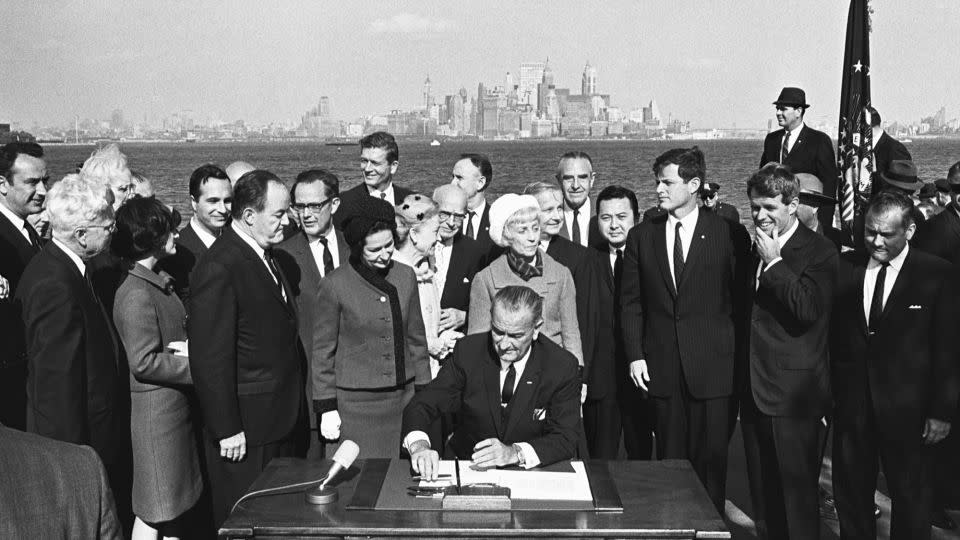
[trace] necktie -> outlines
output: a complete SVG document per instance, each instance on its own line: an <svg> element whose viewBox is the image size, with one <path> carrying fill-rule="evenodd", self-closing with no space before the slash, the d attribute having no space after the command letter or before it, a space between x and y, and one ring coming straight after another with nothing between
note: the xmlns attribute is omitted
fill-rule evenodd
<svg viewBox="0 0 960 540"><path fill-rule="evenodd" d="M286 299L282 283L280 271L276 264L275 260L272 254L272 250L265 250L264 254L264 258L274 279L274 280L282 298Z"/></svg>
<svg viewBox="0 0 960 540"><path fill-rule="evenodd" d="M473 219L476 214L474 211L467 211L467 222L466 235L472 239L477 239L474 232Z"/></svg>
<svg viewBox="0 0 960 540"><path fill-rule="evenodd" d="M31 225L25 221L24 223L24 227L30 239L30 241L35 250L39 251L41 247L41 240L35 229Z"/></svg>
<svg viewBox="0 0 960 540"><path fill-rule="evenodd" d="M888 263L883 263L878 273L874 287L872 300L870 306L868 322L868 328L871 334L875 332L878 323L883 310L883 298L885 283L886 272L889 265Z"/></svg>
<svg viewBox="0 0 960 540"><path fill-rule="evenodd" d="M683 245L681 235L682 224L678 221L675 228L674 248L673 252L675 285L678 290L679 288L680 279L682 275L684 267L684 262Z"/></svg>
<svg viewBox="0 0 960 540"><path fill-rule="evenodd" d="M613 269L615 288L618 288L622 277L623 269L623 252L622 248L616 249L615 258Z"/></svg>
<svg viewBox="0 0 960 540"><path fill-rule="evenodd" d="M789 144L788 146L790 135L790 131L786 129L782 144L780 161L782 164L785 160L789 152Z"/></svg>
<svg viewBox="0 0 960 540"><path fill-rule="evenodd" d="M508 368L501 392L501 406L505 406L508 405L513 396L516 377L516 372L513 363L511 363Z"/></svg>
<svg viewBox="0 0 960 540"><path fill-rule="evenodd" d="M324 276L330 273L334 268L334 264L331 252L327 242L327 237L320 237L319 240L320 244L323 246L322 263L324 272Z"/></svg>
<svg viewBox="0 0 960 540"><path fill-rule="evenodd" d="M581 236L580 229L578 223L578 210L573 210L572 229L572 238L573 242L577 244L581 244Z"/></svg>
<svg viewBox="0 0 960 540"><path fill-rule="evenodd" d="M387 199L386 198L386 194L383 192L380 193L380 198L383 200Z"/></svg>

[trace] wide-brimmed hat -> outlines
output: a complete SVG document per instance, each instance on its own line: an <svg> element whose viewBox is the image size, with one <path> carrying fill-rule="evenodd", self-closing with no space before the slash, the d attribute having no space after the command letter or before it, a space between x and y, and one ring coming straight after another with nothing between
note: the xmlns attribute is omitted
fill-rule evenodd
<svg viewBox="0 0 960 540"><path fill-rule="evenodd" d="M894 160L890 162L887 171L881 171L880 176L884 182L890 185L904 190L913 192L921 188L923 184L918 177L918 170L914 163L910 160Z"/></svg>
<svg viewBox="0 0 960 540"><path fill-rule="evenodd" d="M823 192L823 184L816 175L808 173L799 173L795 175L800 186L800 192L799 196L800 202L809 206L817 206L832 205L837 203L836 199L826 195Z"/></svg>
<svg viewBox="0 0 960 540"><path fill-rule="evenodd" d="M924 183L920 189L919 194L919 198L929 198L936 197L938 189L934 183Z"/></svg>
<svg viewBox="0 0 960 540"><path fill-rule="evenodd" d="M783 105L806 108L810 106L806 101L804 90L794 87L784 87L781 92L777 100L772 103L775 105Z"/></svg>
<svg viewBox="0 0 960 540"><path fill-rule="evenodd" d="M937 190L941 192L951 192L951 185L946 177L935 180L934 184ZM958 185L957 183L953 185ZM960 182L960 179L957 180Z"/></svg>

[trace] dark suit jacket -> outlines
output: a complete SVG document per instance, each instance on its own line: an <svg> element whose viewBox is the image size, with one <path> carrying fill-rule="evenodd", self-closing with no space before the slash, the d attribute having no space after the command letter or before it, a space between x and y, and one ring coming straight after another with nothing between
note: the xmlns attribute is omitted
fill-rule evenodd
<svg viewBox="0 0 960 540"><path fill-rule="evenodd" d="M674 391L681 366L690 392L697 400L728 396L733 392L735 358L741 351L749 278L749 238L745 229L713 213L700 212L678 290L674 288L669 265L665 233L667 215L641 223L630 231L626 245L624 265L622 307L623 330L629 361L646 359L651 379L649 389L652 396L670 397Z"/></svg>
<svg viewBox="0 0 960 540"><path fill-rule="evenodd" d="M701 211L714 212L723 217L736 223L740 223L740 216L738 211L734 206L723 202L719 202L715 210L711 210L705 206L700 207Z"/></svg>
<svg viewBox="0 0 960 540"><path fill-rule="evenodd" d="M914 237L911 241L911 246L949 261L954 264L960 264L960 216L955 205L951 203L941 212L927 221L918 225L918 229Z"/></svg>
<svg viewBox="0 0 960 540"><path fill-rule="evenodd" d="M599 242L603 242L603 238L600 235L597 216L594 212L589 219L587 231L587 246L581 246L583 247L592 246ZM568 224L564 223L560 230L559 236L570 241L572 239L568 230Z"/></svg>
<svg viewBox="0 0 960 540"><path fill-rule="evenodd" d="M874 178L878 177L880 173L888 171L890 162L894 160L912 160L911 154L902 143L884 132L878 141L874 141L874 147L873 151L875 160L874 167Z"/></svg>
<svg viewBox="0 0 960 540"><path fill-rule="evenodd" d="M628 360L627 360L622 328L621 303L621 284L615 283L613 271L609 258L609 244L604 241L594 245L592 249L597 261L598 277L599 311L597 323L596 347L589 375L588 397L603 396L616 391L619 385L626 381Z"/></svg>
<svg viewBox="0 0 960 540"><path fill-rule="evenodd" d="M369 197L370 193L365 183L361 181L359 184L348 190L339 193L342 208L352 208L359 197ZM395 206L399 205L408 196L414 192L397 184L395 178L392 182L394 193L394 201L388 201ZM346 217L347 212L339 212L333 215L333 219L335 226L340 227L343 218Z"/></svg>
<svg viewBox="0 0 960 540"><path fill-rule="evenodd" d="M666 216L667 212L663 210L658 206L653 206L644 211L642 218L642 221L646 222L658 217Z"/></svg>
<svg viewBox="0 0 960 540"><path fill-rule="evenodd" d="M38 251L7 218L0 214L0 275L9 281L10 293L8 298L0 300L0 328L4 328L4 337L0 341L0 376L19 379L2 382L5 395L0 396L0 419L19 429L24 428L25 416L25 397L24 393L25 377L26 352L20 308L15 303L14 296L24 270L29 262ZM9 390L4 382L11 385ZM5 368L15 368L10 371Z"/></svg>
<svg viewBox="0 0 960 540"><path fill-rule="evenodd" d="M840 274L832 320L831 355L833 392L838 416L860 410L846 401L865 395L865 387L869 388L876 425L884 438L905 443L920 444L925 418L935 418L948 421L955 416L958 392L956 331L957 299L954 267L942 259L911 248L885 305L875 335L869 336L863 304L863 284L868 258L865 253L849 252L841 255Z"/></svg>
<svg viewBox="0 0 960 540"><path fill-rule="evenodd" d="M188 327L190 366L206 429L213 440L219 440L244 431L248 446L259 446L286 438L293 432L304 397L303 364L304 358L299 345L295 299L285 277L281 279L289 301L285 301L264 262L229 225L195 267L191 276L190 315Z"/></svg>
<svg viewBox="0 0 960 540"><path fill-rule="evenodd" d="M181 229L176 244L176 254L161 261L156 267L158 271L166 271L175 281L175 290L187 309L189 309L190 285L190 274L200 258L208 249L188 222L187 226Z"/></svg>
<svg viewBox="0 0 960 540"><path fill-rule="evenodd" d="M558 235L551 240L546 253L569 270L573 278L576 295L576 307L584 364L584 373L583 382L588 384L588 395L596 400L603 397L612 389L605 383L609 377L605 372L610 369L606 358L600 359L601 365L596 367L593 362L598 359L601 353L600 341L603 334L600 327L603 308L601 293L601 280L602 270L599 266L600 261L595 251L577 244ZM592 379L594 371L602 372L597 378L598 388L593 387Z"/></svg>
<svg viewBox="0 0 960 540"><path fill-rule="evenodd" d="M798 222L796 230L781 250L782 259L761 274L758 288L751 287L753 301L750 319L749 380L753 400L761 412L769 416L821 417L829 410L829 357L828 336L830 315L837 276L838 253L832 242ZM755 255L751 266L755 271L761 261Z"/></svg>
<svg viewBox="0 0 960 540"><path fill-rule="evenodd" d="M828 135L804 125L797 137L790 152L783 161L783 164L789 166L793 173L809 173L818 177L823 184L823 191L826 195L836 197L837 189L837 181L839 173L836 162L832 141ZM760 160L760 168L770 162L780 162L780 154L784 130L782 128L768 134L765 139L763 154ZM833 209L832 205L825 208Z"/></svg>
<svg viewBox="0 0 960 540"><path fill-rule="evenodd" d="M461 339L435 379L413 398L404 410L402 435L417 430L428 432L432 422L445 413L456 413L461 421L447 444L460 459L469 459L477 442L495 437L505 444L524 442L531 445L543 465L574 457L579 427L579 401L580 383L577 374L577 361L571 354L542 336L532 343L531 353L504 418L500 403L499 358L495 352L489 333L469 335ZM545 412L541 420L537 416L537 411Z"/></svg>
<svg viewBox="0 0 960 540"><path fill-rule="evenodd" d="M117 337L111 321L76 265L54 242L49 242L27 266L16 293L16 300L22 307L28 358L27 405L27 431L62 441L92 446L108 466L117 461L123 444L123 427L127 420L120 411L125 397L120 395L125 386L119 367L122 360Z"/></svg>
<svg viewBox="0 0 960 540"><path fill-rule="evenodd" d="M0 474L4 478L0 495L0 538L49 538L122 539L123 535L104 467L94 450L88 447L69 444L0 426Z"/></svg>
<svg viewBox="0 0 960 540"><path fill-rule="evenodd" d="M440 303L442 309L453 308L468 312L469 310L470 290L473 279L477 272L483 268L486 255L478 242L462 234L458 234L453 241L451 255Z"/></svg>
<svg viewBox="0 0 960 540"><path fill-rule="evenodd" d="M504 248L502 248L493 242L489 235L489 212L492 201L487 201L479 223L479 230L475 231L477 244L479 249L484 256L481 269L487 266L499 257L504 252Z"/></svg>

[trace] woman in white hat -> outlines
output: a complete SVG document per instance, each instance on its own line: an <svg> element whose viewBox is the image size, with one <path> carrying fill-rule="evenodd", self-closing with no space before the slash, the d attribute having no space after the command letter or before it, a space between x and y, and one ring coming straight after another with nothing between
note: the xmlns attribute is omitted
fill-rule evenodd
<svg viewBox="0 0 960 540"><path fill-rule="evenodd" d="M487 332L491 327L491 305L494 295L501 289L509 285L521 285L533 288L544 300L542 334L574 355L582 367L583 357L577 315L574 282L568 269L540 250L539 202L531 195L504 194L490 206L489 217L490 221L489 232L492 241L507 250L486 268L476 274L471 287L468 334Z"/></svg>

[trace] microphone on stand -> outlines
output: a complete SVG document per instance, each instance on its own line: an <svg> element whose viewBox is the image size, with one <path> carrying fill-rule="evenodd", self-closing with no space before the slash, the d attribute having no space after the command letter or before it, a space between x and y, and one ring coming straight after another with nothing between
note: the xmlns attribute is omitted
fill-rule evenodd
<svg viewBox="0 0 960 540"><path fill-rule="evenodd" d="M333 463L325 477L319 486L306 492L306 499L308 503L317 505L333 503L338 499L338 490L334 487L328 487L328 483L338 474L351 466L358 456L360 451L359 447L353 440L345 440L341 444L334 456L332 458Z"/></svg>

